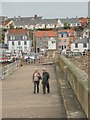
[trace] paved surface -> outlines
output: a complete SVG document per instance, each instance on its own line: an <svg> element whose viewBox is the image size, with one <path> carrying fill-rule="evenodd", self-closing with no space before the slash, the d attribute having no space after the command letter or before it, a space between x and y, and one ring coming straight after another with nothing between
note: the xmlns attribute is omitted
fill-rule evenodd
<svg viewBox="0 0 90 120"><path fill-rule="evenodd" d="M3 93L2 100L3 98L2 107L2 117L5 118L64 118L66 117L65 113L64 106L61 94L59 88L58 90L58 86L55 74L53 67L53 65L38 65L36 66L32 65L27 65L20 68L12 74L2 81L2 95ZM38 68L41 73L43 67L45 67L50 73L50 77L51 75L50 81L51 93L43 95L42 92L42 86L40 83L40 93L38 94L33 94L33 90L32 75L33 72L36 67Z"/></svg>

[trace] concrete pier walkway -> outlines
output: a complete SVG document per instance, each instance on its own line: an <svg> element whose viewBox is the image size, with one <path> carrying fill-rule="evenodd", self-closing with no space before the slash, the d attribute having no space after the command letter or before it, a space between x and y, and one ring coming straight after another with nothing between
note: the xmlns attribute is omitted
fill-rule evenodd
<svg viewBox="0 0 90 120"><path fill-rule="evenodd" d="M66 116L63 102L60 90L58 87L58 84L56 79L55 72L53 66L53 65L28 65L21 67L16 70L13 74L9 75L6 79L2 81L2 95L3 93L2 100L2 117L5 118L66 118ZM42 85L40 82L40 93L38 94L33 94L33 87L32 78L32 74L37 67L41 74L43 67L47 69L50 73L50 89L51 91L48 95L47 92L44 96L42 93Z"/></svg>

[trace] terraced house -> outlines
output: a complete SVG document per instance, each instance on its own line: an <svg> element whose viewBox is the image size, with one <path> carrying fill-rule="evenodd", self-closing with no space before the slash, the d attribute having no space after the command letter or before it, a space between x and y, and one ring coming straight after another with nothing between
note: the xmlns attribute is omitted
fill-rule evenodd
<svg viewBox="0 0 90 120"><path fill-rule="evenodd" d="M43 50L45 51L51 49L56 49L55 45L56 47L57 37L57 33L55 31L51 30L47 31L36 31L35 35L36 45L36 52L39 52ZM52 44L51 45L51 43L52 43Z"/></svg>
<svg viewBox="0 0 90 120"><path fill-rule="evenodd" d="M58 49L61 50L66 50L70 49L70 47L71 43L75 40L76 34L76 32L74 30L70 29L64 29L59 31L58 32Z"/></svg>
<svg viewBox="0 0 90 120"><path fill-rule="evenodd" d="M81 26L81 24L78 18L77 17L75 18L70 18L66 17L68 18L61 18L60 21L60 26L63 27L64 27L65 24L69 24L70 27L76 27Z"/></svg>
<svg viewBox="0 0 90 120"><path fill-rule="evenodd" d="M27 53L31 51L31 47L32 43L31 39L30 39L28 30L24 29L10 29L10 31L9 29L5 35L5 44L8 44L8 48L11 53L14 53L19 55L19 54L23 53Z"/></svg>

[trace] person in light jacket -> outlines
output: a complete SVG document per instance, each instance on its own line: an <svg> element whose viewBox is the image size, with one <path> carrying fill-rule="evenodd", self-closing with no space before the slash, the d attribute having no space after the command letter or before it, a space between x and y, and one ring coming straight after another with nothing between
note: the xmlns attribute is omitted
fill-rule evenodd
<svg viewBox="0 0 90 120"><path fill-rule="evenodd" d="M34 74L33 72L33 77L34 89L34 95L36 92L39 93L39 84L41 77L41 76L37 69L36 68Z"/></svg>

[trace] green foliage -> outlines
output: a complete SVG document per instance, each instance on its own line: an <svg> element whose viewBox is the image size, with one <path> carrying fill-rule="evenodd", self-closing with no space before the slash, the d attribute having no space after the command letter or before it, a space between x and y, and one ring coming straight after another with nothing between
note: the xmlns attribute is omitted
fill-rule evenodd
<svg viewBox="0 0 90 120"><path fill-rule="evenodd" d="M68 23L64 23L64 29L70 29L70 24Z"/></svg>

